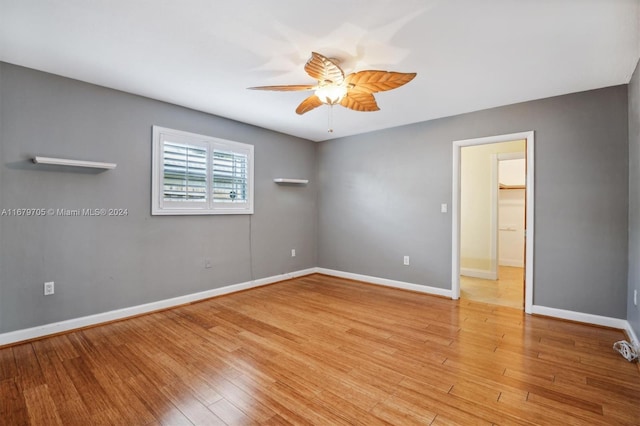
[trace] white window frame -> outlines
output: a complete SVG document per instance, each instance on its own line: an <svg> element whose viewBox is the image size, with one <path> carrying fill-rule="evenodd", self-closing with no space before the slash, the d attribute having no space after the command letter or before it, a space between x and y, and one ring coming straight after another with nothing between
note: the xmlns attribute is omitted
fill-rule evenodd
<svg viewBox="0 0 640 426"><path fill-rule="evenodd" d="M153 126L152 153L152 215L206 215L229 214L253 214L254 184L254 146L252 145L158 126ZM186 201L172 202L164 200L164 169L163 150L165 142L170 142L205 148L207 152L206 165L207 170L205 202L190 202ZM246 202L223 202L214 200L212 187L213 159L214 150L231 152L239 154L246 155L248 160L247 173L248 196Z"/></svg>

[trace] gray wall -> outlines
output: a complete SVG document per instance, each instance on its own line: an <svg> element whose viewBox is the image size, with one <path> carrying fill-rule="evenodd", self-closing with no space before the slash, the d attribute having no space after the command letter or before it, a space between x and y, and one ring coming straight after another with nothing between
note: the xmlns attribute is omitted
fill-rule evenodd
<svg viewBox="0 0 640 426"><path fill-rule="evenodd" d="M620 86L481 111L318 144L157 101L10 65L0 63L0 208L128 208L127 217L0 217L0 333L164 299L316 266L444 288L451 286L451 215L440 213L440 203L451 203L452 140L532 130L536 131L536 195L535 304L619 318L627 317L638 331L638 310L626 309L633 284L638 285L639 264L627 262L627 224L630 219L629 245L634 260L640 251L637 205L639 201L638 70L630 87ZM155 124L256 145L256 195L254 216L150 217L151 126ZM32 165L28 159L36 154L119 163L115 170L97 173ZM271 180L275 177L308 177L312 182L306 187L276 186ZM56 295L42 296L43 281L56 281ZM411 255L411 266L402 266L402 255ZM213 259L213 269L204 269L205 258ZM290 248L297 248L297 258L290 258ZM629 192L633 208L628 209Z"/></svg>
<svg viewBox="0 0 640 426"><path fill-rule="evenodd" d="M315 157L314 143L176 106L0 62L0 209L29 208L127 208L129 213L127 217L0 217L0 333L169 298L251 280L313 267L317 264ZM253 144L255 148L255 215L152 217L150 213L151 191L150 181L152 124ZM35 155L113 162L119 164L115 170L99 173L34 165L28 159ZM276 177L302 177L312 179L305 187L278 186L272 180ZM56 294L43 297L44 281L56 281ZM205 269L205 258L212 259L213 268ZM291 248L297 249L297 258L290 257Z"/></svg>
<svg viewBox="0 0 640 426"><path fill-rule="evenodd" d="M487 110L321 143L318 152L319 175L318 262L321 267L443 288L451 288L451 213L440 214L440 203L452 203L452 141L531 130L535 130L535 233L534 304L549 307L625 319L627 304L628 130L627 107L627 86L623 85ZM402 266L402 255L411 255L411 266Z"/></svg>
<svg viewBox="0 0 640 426"><path fill-rule="evenodd" d="M629 117L629 235L628 239L629 255L628 286L627 319L637 336L640 336L640 307L633 304L633 291L637 290L640 294L640 63L639 61L628 87Z"/></svg>

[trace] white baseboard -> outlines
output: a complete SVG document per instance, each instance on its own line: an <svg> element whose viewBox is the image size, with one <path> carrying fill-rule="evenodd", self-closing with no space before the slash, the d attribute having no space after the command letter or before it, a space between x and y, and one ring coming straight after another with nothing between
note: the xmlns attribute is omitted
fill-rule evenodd
<svg viewBox="0 0 640 426"><path fill-rule="evenodd" d="M322 268L316 268L316 272L327 275L343 278L366 282L368 283L412 291L429 294L452 298L452 293L451 289L445 289L405 282L388 279L369 276L347 272L340 271Z"/></svg>
<svg viewBox="0 0 640 426"><path fill-rule="evenodd" d="M634 331L629 322L627 320L625 330L627 334L631 341L630 343L633 345L637 352L640 352L640 341Z"/></svg>
<svg viewBox="0 0 640 426"><path fill-rule="evenodd" d="M262 286L298 277L317 273L365 282L373 284L452 298L452 289L445 289L382 278L322 268L315 267L307 269L246 282L154 302L97 314L0 334L0 346L11 344L112 321L182 305L201 300ZM640 348L640 342L627 320L576 312L536 305L532 305L532 313L552 317L625 330L636 348Z"/></svg>
<svg viewBox="0 0 640 426"><path fill-rule="evenodd" d="M491 280L497 280L497 274L489 270L485 270L470 268L460 268L460 275L477 278Z"/></svg>
<svg viewBox="0 0 640 426"><path fill-rule="evenodd" d="M16 343L85 327L122 319L190 303L201 300L262 286L277 282L311 274L316 272L316 268L297 271L213 289L177 297L149 303L67 320L0 334L0 346Z"/></svg>
<svg viewBox="0 0 640 426"><path fill-rule="evenodd" d="M538 305L532 305L532 313L535 314L558 318L567 320L608 327L626 330L631 327L625 319L614 318L578 312L546 307Z"/></svg>

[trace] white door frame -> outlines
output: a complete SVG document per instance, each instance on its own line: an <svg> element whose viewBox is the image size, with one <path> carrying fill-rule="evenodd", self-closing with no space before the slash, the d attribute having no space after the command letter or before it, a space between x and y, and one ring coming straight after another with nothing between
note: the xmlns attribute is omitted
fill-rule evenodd
<svg viewBox="0 0 640 426"><path fill-rule="evenodd" d="M452 200L452 299L459 299L460 294L460 195L461 149L466 146L471 146L498 143L526 139L526 162L527 166L526 177L526 242L525 297L525 313L532 314L533 297L534 243L534 147L534 131L516 133L478 138L453 141L453 177Z"/></svg>

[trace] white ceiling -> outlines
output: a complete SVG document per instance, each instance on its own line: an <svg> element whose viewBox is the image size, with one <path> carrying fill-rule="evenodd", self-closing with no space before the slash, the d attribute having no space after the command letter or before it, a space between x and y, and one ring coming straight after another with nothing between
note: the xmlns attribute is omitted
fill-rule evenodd
<svg viewBox="0 0 640 426"><path fill-rule="evenodd" d="M316 141L351 135L539 98L628 83L640 55L640 0L375 0L226 0L0 0L0 60L193 108L202 111ZM356 112L340 107L333 107L333 133L327 133L328 107L319 108L299 117L294 111L308 92L267 92L246 90L249 86L314 83L302 69L312 50L340 60L345 72L373 69L418 73L413 81L396 90L376 94L380 112Z"/></svg>

